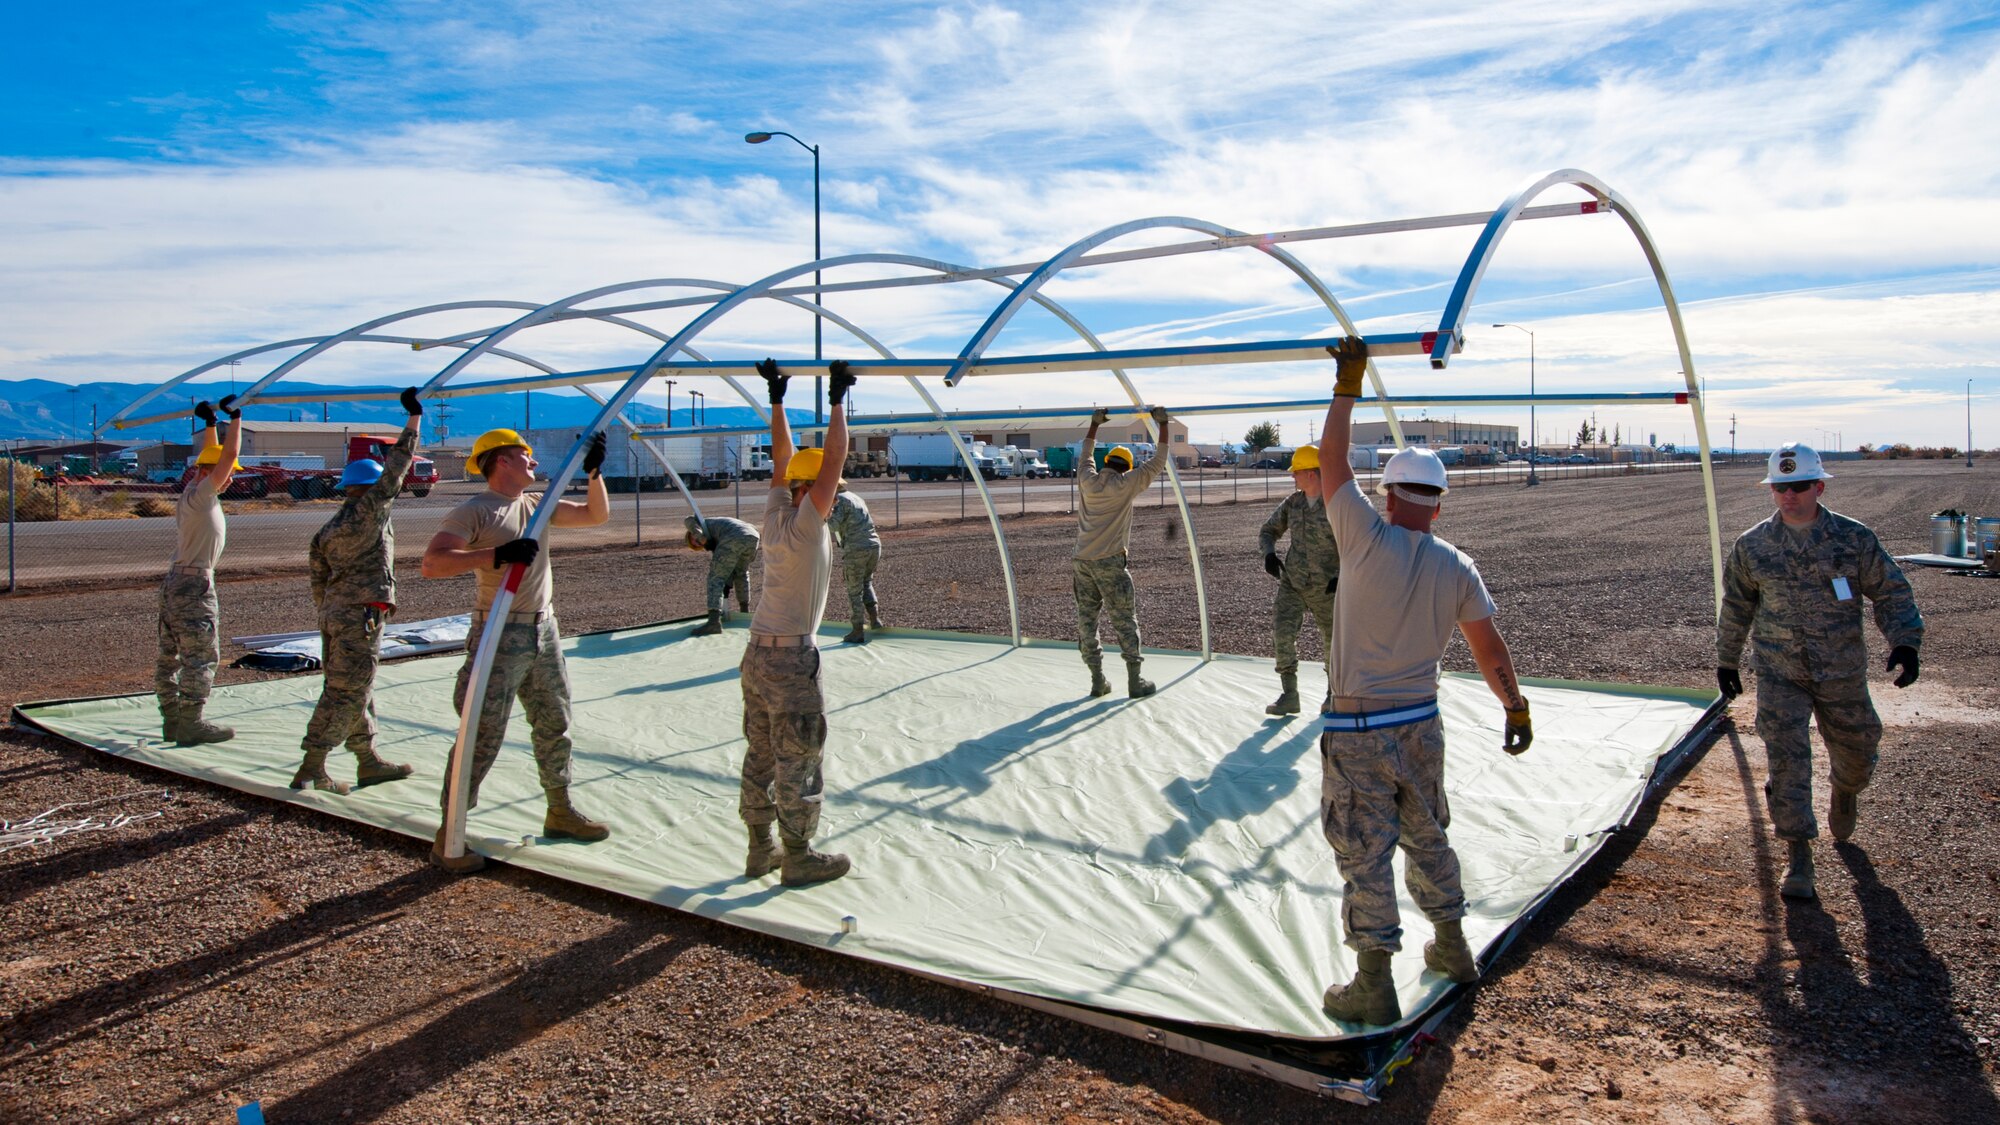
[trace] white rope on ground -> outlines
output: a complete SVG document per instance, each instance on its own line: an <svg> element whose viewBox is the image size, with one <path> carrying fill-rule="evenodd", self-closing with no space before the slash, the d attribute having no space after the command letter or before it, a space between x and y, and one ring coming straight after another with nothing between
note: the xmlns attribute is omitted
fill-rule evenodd
<svg viewBox="0 0 2000 1125"><path fill-rule="evenodd" d="M171 798L170 791L163 789L139 791L85 802L64 803L23 821L0 820L0 854L20 848L51 844L59 837L93 831L116 830L135 823L163 817L164 809L142 814L118 813L105 820L94 814L62 819L51 819L66 810L80 810L145 797L167 800Z"/></svg>

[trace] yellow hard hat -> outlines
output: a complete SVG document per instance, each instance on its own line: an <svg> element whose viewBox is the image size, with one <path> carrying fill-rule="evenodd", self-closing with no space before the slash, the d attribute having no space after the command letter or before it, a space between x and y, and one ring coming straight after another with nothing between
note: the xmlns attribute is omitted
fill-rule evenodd
<svg viewBox="0 0 2000 1125"><path fill-rule="evenodd" d="M815 481L820 473L824 458L824 450L819 448L797 449L788 463L785 476L788 481Z"/></svg>
<svg viewBox="0 0 2000 1125"><path fill-rule="evenodd" d="M1317 446L1308 445L1295 450L1291 457L1289 471L1296 472L1318 470L1320 466Z"/></svg>
<svg viewBox="0 0 2000 1125"><path fill-rule="evenodd" d="M221 460L222 446L218 444L211 444L203 448L198 454L195 462L197 467L205 467L215 465ZM233 462L232 471L237 471L243 468L240 460Z"/></svg>
<svg viewBox="0 0 2000 1125"><path fill-rule="evenodd" d="M522 447L531 458L534 450L517 431L507 428L498 428L486 432L475 441L466 466L467 471L475 475L483 475L478 463L483 455L493 450L514 446Z"/></svg>
<svg viewBox="0 0 2000 1125"><path fill-rule="evenodd" d="M1135 463L1132 451L1126 447L1121 445L1114 447L1106 453L1105 460L1107 464L1113 459L1122 459L1125 469L1130 469Z"/></svg>

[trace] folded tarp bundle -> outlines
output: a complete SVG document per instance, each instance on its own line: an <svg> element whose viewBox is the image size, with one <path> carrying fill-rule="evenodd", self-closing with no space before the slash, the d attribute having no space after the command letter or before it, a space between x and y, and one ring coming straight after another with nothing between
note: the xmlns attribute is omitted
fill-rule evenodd
<svg viewBox="0 0 2000 1125"><path fill-rule="evenodd" d="M317 632L297 632L232 638L234 643L251 651L233 662L233 667L272 672L305 672L321 668L321 635ZM385 629L379 654L385 659L442 652L463 648L470 629L470 614L391 625Z"/></svg>

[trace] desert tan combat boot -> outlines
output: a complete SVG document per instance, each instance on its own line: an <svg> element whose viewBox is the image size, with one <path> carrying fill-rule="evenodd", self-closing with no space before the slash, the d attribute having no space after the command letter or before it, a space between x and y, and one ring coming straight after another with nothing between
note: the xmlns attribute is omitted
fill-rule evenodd
<svg viewBox="0 0 2000 1125"><path fill-rule="evenodd" d="M403 779L413 775L412 765L384 761L377 756L372 748L361 748L352 750L357 760L357 788Z"/></svg>
<svg viewBox="0 0 2000 1125"><path fill-rule="evenodd" d="M749 841L745 865L745 878L755 879L763 877L779 866L778 852L773 840L771 825L746 825Z"/></svg>
<svg viewBox="0 0 2000 1125"><path fill-rule="evenodd" d="M804 886L837 879L848 873L852 864L845 854L825 854L812 850L808 845L787 840L785 846L780 879L784 885L793 887Z"/></svg>
<svg viewBox="0 0 2000 1125"><path fill-rule="evenodd" d="M1128 697L1135 698L1147 697L1155 693L1157 689L1156 685L1152 682L1143 678L1140 673L1140 663L1128 663Z"/></svg>
<svg viewBox="0 0 2000 1125"><path fill-rule="evenodd" d="M547 789L548 808L544 824L544 836L555 839L574 839L587 842L601 841L609 837L610 831L607 825L587 818L572 805L566 787Z"/></svg>
<svg viewBox="0 0 2000 1125"><path fill-rule="evenodd" d="M1782 896L1804 900L1816 899L1814 863L1809 839L1789 840L1789 866L1780 888Z"/></svg>
<svg viewBox="0 0 2000 1125"><path fill-rule="evenodd" d="M1835 840L1844 842L1850 838L1858 823L1858 793L1835 786L1833 792L1829 816L1829 829Z"/></svg>
<svg viewBox="0 0 2000 1125"><path fill-rule="evenodd" d="M1479 979L1479 972L1475 958L1463 934L1461 919L1436 923L1436 937L1424 946L1424 958L1426 966L1458 983L1473 983Z"/></svg>
<svg viewBox="0 0 2000 1125"><path fill-rule="evenodd" d="M233 739L236 733L233 728L207 722L202 716L205 703L183 701L180 707L180 720L175 743L181 746L219 743Z"/></svg>
<svg viewBox="0 0 2000 1125"><path fill-rule="evenodd" d="M1286 715L1295 714L1300 711L1300 701L1297 688L1297 672L1281 673L1282 692L1276 701L1266 707L1267 715Z"/></svg>
<svg viewBox="0 0 2000 1125"><path fill-rule="evenodd" d="M1358 956L1359 968L1355 977L1345 985L1329 987L1323 998L1323 1008L1329 1016L1343 1021L1381 1026L1391 1025L1401 1020L1400 1004L1390 970L1390 951L1377 949L1361 952Z"/></svg>
<svg viewBox="0 0 2000 1125"><path fill-rule="evenodd" d="M1112 689L1110 684L1103 673L1101 663L1094 662L1089 664L1091 679L1090 697L1095 698L1109 695Z"/></svg>
<svg viewBox="0 0 2000 1125"><path fill-rule="evenodd" d="M180 743L180 726L181 704L176 700L171 702L162 701L159 706L162 719L162 740L169 743Z"/></svg>
<svg viewBox="0 0 2000 1125"><path fill-rule="evenodd" d="M707 616L707 622L691 631L691 636L707 636L720 634L723 630L721 611L711 611Z"/></svg>
<svg viewBox="0 0 2000 1125"><path fill-rule="evenodd" d="M843 643L854 644L865 644L869 642L861 622L855 622L850 630L843 638Z"/></svg>
<svg viewBox="0 0 2000 1125"><path fill-rule="evenodd" d="M869 627L878 631L886 628L878 612L878 607L871 603L865 606L866 614Z"/></svg>
<svg viewBox="0 0 2000 1125"><path fill-rule="evenodd" d="M344 795L350 791L348 786L331 778L326 772L325 765L329 750L325 748L306 747L302 763L290 783L290 788L297 790L310 789Z"/></svg>

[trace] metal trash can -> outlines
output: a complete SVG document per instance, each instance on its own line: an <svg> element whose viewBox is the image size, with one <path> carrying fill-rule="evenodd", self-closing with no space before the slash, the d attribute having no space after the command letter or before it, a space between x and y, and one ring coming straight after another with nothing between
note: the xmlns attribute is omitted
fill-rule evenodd
<svg viewBox="0 0 2000 1125"><path fill-rule="evenodd" d="M1944 510L1931 516L1932 553L1951 558L1963 558L1967 556L1967 515L1956 510Z"/></svg>
<svg viewBox="0 0 2000 1125"><path fill-rule="evenodd" d="M1988 553L2000 550L2000 517L1976 517L1971 521L1972 527L1968 545L1968 557L1977 559L1982 558Z"/></svg>

